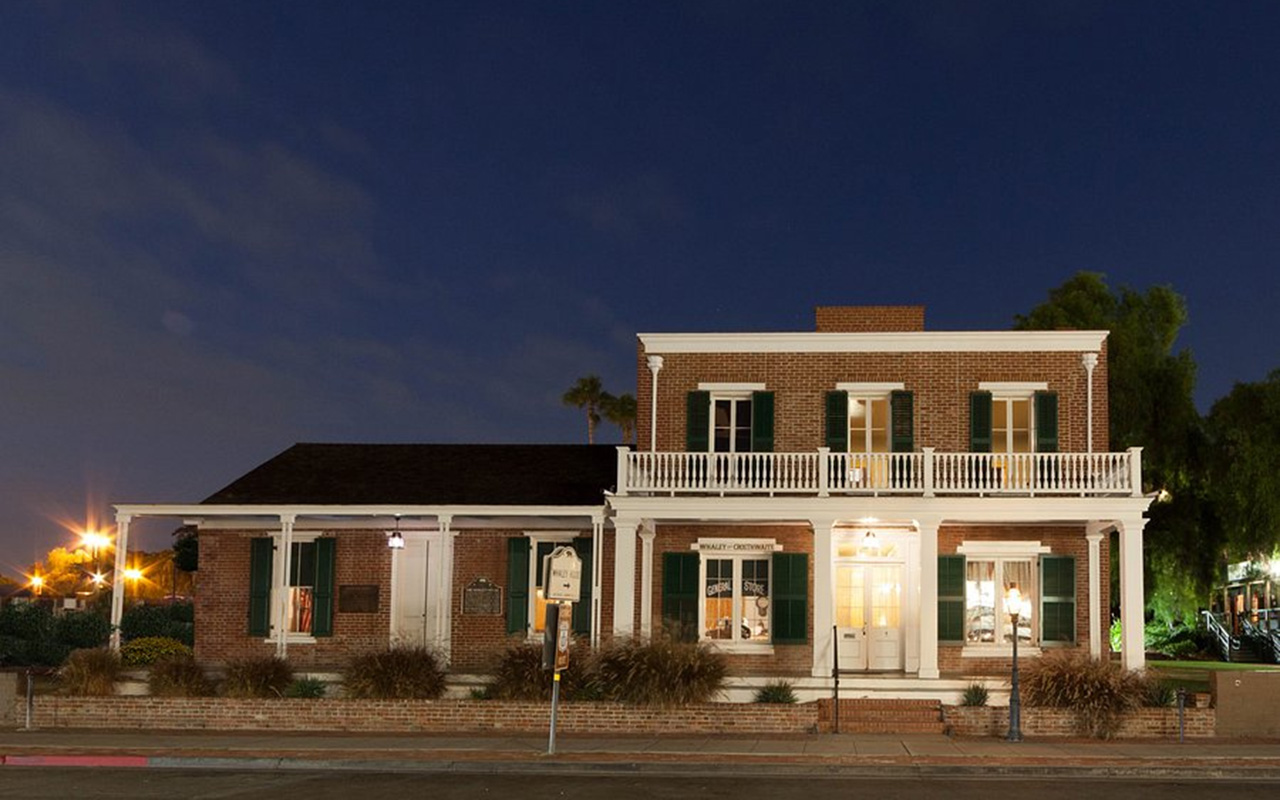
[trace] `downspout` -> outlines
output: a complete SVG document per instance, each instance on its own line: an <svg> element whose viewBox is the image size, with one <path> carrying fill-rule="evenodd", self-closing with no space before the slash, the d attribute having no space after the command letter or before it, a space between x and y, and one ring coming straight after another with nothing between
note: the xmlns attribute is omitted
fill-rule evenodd
<svg viewBox="0 0 1280 800"><path fill-rule="evenodd" d="M1093 451L1093 372L1098 363L1099 353L1082 353L1082 362L1087 374L1086 448L1086 452L1091 455Z"/></svg>
<svg viewBox="0 0 1280 800"><path fill-rule="evenodd" d="M662 368L664 361L662 356L650 354L647 358L647 365L652 374L650 428L650 452L656 452L656 432L658 393L658 374Z"/></svg>

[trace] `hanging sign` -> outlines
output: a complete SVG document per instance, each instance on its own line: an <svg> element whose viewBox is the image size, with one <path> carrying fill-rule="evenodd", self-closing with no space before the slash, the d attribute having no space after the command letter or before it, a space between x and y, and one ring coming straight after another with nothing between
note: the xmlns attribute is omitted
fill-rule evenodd
<svg viewBox="0 0 1280 800"><path fill-rule="evenodd" d="M549 601L580 602L581 595L582 560L572 547L560 546L544 557L543 569L544 581L544 596Z"/></svg>

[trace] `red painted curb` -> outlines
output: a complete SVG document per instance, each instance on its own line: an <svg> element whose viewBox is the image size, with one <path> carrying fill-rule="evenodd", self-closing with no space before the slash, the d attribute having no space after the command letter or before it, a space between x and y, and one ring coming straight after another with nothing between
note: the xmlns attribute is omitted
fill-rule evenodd
<svg viewBox="0 0 1280 800"><path fill-rule="evenodd" d="M145 756L105 756L83 755L9 755L0 757L0 764L11 766L47 766L70 767L147 767L150 759Z"/></svg>

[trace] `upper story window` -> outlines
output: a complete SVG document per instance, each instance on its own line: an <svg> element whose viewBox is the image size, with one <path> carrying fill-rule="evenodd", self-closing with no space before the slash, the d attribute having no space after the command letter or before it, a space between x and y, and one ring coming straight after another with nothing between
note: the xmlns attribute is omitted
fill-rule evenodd
<svg viewBox="0 0 1280 800"><path fill-rule="evenodd" d="M1039 452L1056 452L1058 448L1058 397L1056 393L1048 391L1046 383L982 383L970 398L970 451L975 452L988 452L1009 454Z"/></svg>
<svg viewBox="0 0 1280 800"><path fill-rule="evenodd" d="M849 420L849 452L880 453L889 452L889 398L885 396L876 397L860 396L850 396L848 400Z"/></svg>
<svg viewBox="0 0 1280 800"><path fill-rule="evenodd" d="M914 450L913 395L899 383L839 383L836 391L828 392L826 398L826 446L835 452L868 453L910 452Z"/></svg>
<svg viewBox="0 0 1280 800"><path fill-rule="evenodd" d="M772 452L774 443L774 394L764 389L764 384L701 383L698 390L687 394L686 421L686 450L692 452L742 453L755 452Z"/></svg>

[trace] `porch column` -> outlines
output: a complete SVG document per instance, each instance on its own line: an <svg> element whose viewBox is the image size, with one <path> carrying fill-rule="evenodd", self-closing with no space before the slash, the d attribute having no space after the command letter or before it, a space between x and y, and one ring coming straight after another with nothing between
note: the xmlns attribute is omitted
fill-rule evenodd
<svg viewBox="0 0 1280 800"><path fill-rule="evenodd" d="M938 619L937 615L938 599L938 533L941 522L939 518L922 518L917 520L919 535L919 661L918 678L935 679L939 677L938 654Z"/></svg>
<svg viewBox="0 0 1280 800"><path fill-rule="evenodd" d="M658 394L658 375L663 366L664 360L661 355L649 355L647 359L647 365L652 374L651 409L649 420L650 434L650 452L656 452L656 440Z"/></svg>
<svg viewBox="0 0 1280 800"><path fill-rule="evenodd" d="M1143 599L1143 531L1147 520L1141 517L1127 517L1119 520L1120 582L1120 602L1122 633L1122 665L1127 669L1142 669L1145 665Z"/></svg>
<svg viewBox="0 0 1280 800"><path fill-rule="evenodd" d="M592 551L591 598L592 605L590 617L590 643L593 648L599 646L601 634L603 555L603 516L594 516L592 520Z"/></svg>
<svg viewBox="0 0 1280 800"><path fill-rule="evenodd" d="M122 619L126 587L126 581L124 576L128 546L128 539L131 516L126 514L116 514L117 531L115 547L115 563L112 581L111 616L111 631L110 646L112 650L119 651L121 644L120 624Z"/></svg>
<svg viewBox="0 0 1280 800"><path fill-rule="evenodd" d="M615 548L613 628L614 635L620 637L630 637L635 631L635 595L636 539L637 521L614 519L614 534Z"/></svg>
<svg viewBox="0 0 1280 800"><path fill-rule="evenodd" d="M290 606L289 588L292 563L292 550L293 532L296 516L285 514L280 516L281 528L280 542L282 557L275 560L280 566L274 578L274 595L276 599L276 623L274 633L276 640L276 656L284 660L287 656L287 637Z"/></svg>
<svg viewBox="0 0 1280 800"><path fill-rule="evenodd" d="M816 677L831 678L833 650L835 645L833 628L834 620L834 585L832 535L835 519L826 517L810 518L813 534L813 651L812 676Z"/></svg>
<svg viewBox="0 0 1280 800"><path fill-rule="evenodd" d="M656 535L651 522L639 534L642 546L641 561L640 620L641 634L646 640L652 636L653 588L653 543Z"/></svg>
<svg viewBox="0 0 1280 800"><path fill-rule="evenodd" d="M1100 563L1100 544L1104 537L1104 526L1097 522L1090 522L1086 532L1088 547L1089 638L1090 656L1096 659L1102 657L1102 621L1100 588L1101 584Z"/></svg>
<svg viewBox="0 0 1280 800"><path fill-rule="evenodd" d="M439 572L438 576L439 596L436 605L437 618L435 628L437 635L437 647L446 664L450 661L451 649L452 595L452 584L454 560L453 534L451 527L452 516L443 514L437 516L440 541Z"/></svg>
<svg viewBox="0 0 1280 800"><path fill-rule="evenodd" d="M1086 453L1092 454L1094 450L1093 441L1093 410L1094 406L1093 393L1093 375L1099 360L1099 353L1087 352L1082 354L1082 363L1086 371L1086 381L1087 385L1086 402Z"/></svg>

